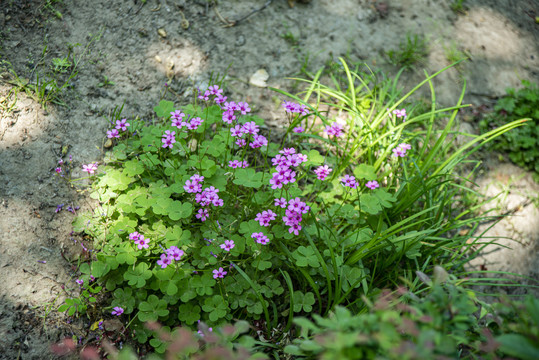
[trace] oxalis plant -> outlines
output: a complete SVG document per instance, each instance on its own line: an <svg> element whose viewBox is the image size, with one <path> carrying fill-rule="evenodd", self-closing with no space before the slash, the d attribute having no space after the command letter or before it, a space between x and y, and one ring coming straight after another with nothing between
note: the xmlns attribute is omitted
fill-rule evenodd
<svg viewBox="0 0 539 360"><path fill-rule="evenodd" d="M429 271L437 264L447 269L461 269L479 241L472 231L480 219L467 208L459 208L456 199L470 189L474 166L465 175L456 171L471 153L500 134L519 125L519 120L479 136L471 136L467 144L455 148L452 127L463 97L454 107L437 109L433 90L431 110L420 112L407 99L419 88L442 71L430 76L404 96L399 96L395 81L376 81L349 69L343 60L344 82L334 78L334 88L320 84L320 71L300 98L276 89L290 100L283 102L283 113L289 124L284 133L271 134L263 119L251 114L250 104L228 100L218 83L199 93L193 104L178 108L164 99L154 108L157 120L150 122L117 118L107 135L116 144L102 165L86 164L83 168L93 180L91 196L100 203L94 211L77 216L73 228L93 239L93 258L80 266L80 296L69 299L58 309L71 315L108 313L121 319L129 331L141 344L148 341L160 353L166 346L155 333L142 325L155 320L168 329L178 325L195 327L201 321L211 328L234 320L247 320L272 347L292 330L294 316L326 315L340 305L357 314L367 309L365 300L379 294L381 289L407 281L414 291L416 270ZM461 228L473 228L465 235L458 235ZM442 117L447 119L445 127L436 125Z"/></svg>

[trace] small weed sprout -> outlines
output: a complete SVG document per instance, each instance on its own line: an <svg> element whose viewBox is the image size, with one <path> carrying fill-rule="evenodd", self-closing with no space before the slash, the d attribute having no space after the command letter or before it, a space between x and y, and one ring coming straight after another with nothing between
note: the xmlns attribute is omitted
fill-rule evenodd
<svg viewBox="0 0 539 360"><path fill-rule="evenodd" d="M426 40L421 36L416 34L412 35L407 33L406 40L399 45L399 50L389 50L387 53L390 63L396 66L407 68L411 68L418 64L423 63L428 54L428 48Z"/></svg>

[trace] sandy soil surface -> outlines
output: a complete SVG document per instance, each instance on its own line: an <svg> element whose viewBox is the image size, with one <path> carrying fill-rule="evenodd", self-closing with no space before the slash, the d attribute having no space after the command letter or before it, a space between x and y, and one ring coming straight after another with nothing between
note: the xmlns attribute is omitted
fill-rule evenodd
<svg viewBox="0 0 539 360"><path fill-rule="evenodd" d="M449 0L313 0L309 2L280 0L221 0L217 6L202 0L149 0L144 4L139 0L95 0L89 1L1 0L0 5L0 57L12 66L20 81L36 82L50 79L54 58L77 59L77 76L70 80L63 92L64 106L42 104L21 92L15 96L16 77L5 73L0 82L0 292L0 359L49 359L49 344L66 336L85 336L89 325L82 320L72 322L53 310L77 287L75 267L69 262L86 255L79 239L70 235L73 214L65 209L69 206L89 207L87 199L55 176L54 169L59 158L73 156L74 177L80 176L80 166L101 159L108 114L122 104L125 117L149 117L168 85L167 96L178 104L186 103L194 86L204 87L211 79L228 71L228 98L247 100L256 112L278 128L281 124L280 96L266 88L249 85L249 78L261 68L268 72L268 86L293 90L294 83L284 78L299 75L301 67L312 72L341 56L395 74L397 69L389 65L385 51L398 48L408 33L423 35L428 44L428 56L418 68L405 74L402 85L406 90L422 79L422 68L432 73L449 64L448 55L452 49L468 54L471 60L442 74L436 81L437 97L441 104L453 104L460 94L463 77L468 81L466 103L490 105L510 87L519 87L521 79L539 80L539 25L534 22L539 13L539 2L531 0L469 0L463 13L452 12ZM491 248L475 264L491 270L509 271L539 279L539 185L525 172L509 164L487 161L479 182L481 190L490 195L502 189L506 193L497 205L512 215L490 229L485 235L506 237L505 244L515 249ZM462 122L465 131L476 131L476 123ZM63 211L55 212L59 204L64 204Z"/></svg>

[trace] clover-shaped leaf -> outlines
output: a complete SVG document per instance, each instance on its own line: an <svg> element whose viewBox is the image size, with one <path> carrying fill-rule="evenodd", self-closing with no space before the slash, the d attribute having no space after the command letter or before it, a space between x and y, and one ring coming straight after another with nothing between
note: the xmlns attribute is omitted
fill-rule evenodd
<svg viewBox="0 0 539 360"><path fill-rule="evenodd" d="M377 178L374 166L365 164L360 164L354 169L353 173L355 177L359 180L361 179L370 180L376 180Z"/></svg>
<svg viewBox="0 0 539 360"><path fill-rule="evenodd" d="M312 306L315 302L314 294L312 292L308 292L304 294L300 291L296 291L293 293L294 307L294 312L301 312L302 310L306 312L311 312L312 310Z"/></svg>
<svg viewBox="0 0 539 360"><path fill-rule="evenodd" d="M319 261L314 250L303 246L299 246L292 254L292 255L296 261L296 265L301 267L305 267L309 266L317 269L320 265Z"/></svg>
<svg viewBox="0 0 539 360"><path fill-rule="evenodd" d="M185 324L191 325L201 318L200 314L201 310L200 306L187 303L188 304L184 304L180 305L178 312L178 319L181 321L187 323Z"/></svg>
<svg viewBox="0 0 539 360"><path fill-rule="evenodd" d="M209 314L209 319L214 322L221 318L225 317L229 309L228 302L224 300L224 298L220 295L215 295L210 298L206 298L206 299L202 308L205 312Z"/></svg>
<svg viewBox="0 0 539 360"><path fill-rule="evenodd" d="M124 274L124 279L127 280L129 285L139 288L143 287L148 279L152 277L152 272L149 268L148 264L144 262L140 262L135 268L129 268Z"/></svg>
<svg viewBox="0 0 539 360"><path fill-rule="evenodd" d="M310 150L308 154L307 155L307 159L308 159L305 165L306 166L312 165L316 166L321 165L324 161L324 157L316 150Z"/></svg>
<svg viewBox="0 0 539 360"><path fill-rule="evenodd" d="M213 295L213 287L216 282L210 273L206 273L201 276L196 276L192 277L189 281L189 285L195 290L197 294L201 296L206 295Z"/></svg>
<svg viewBox="0 0 539 360"><path fill-rule="evenodd" d="M140 321L144 322L151 321L157 321L159 317L163 317L168 315L169 311L167 308L167 304L165 300L160 299L154 295L149 295L147 300L140 303L138 307L140 311L139 310L138 316Z"/></svg>
<svg viewBox="0 0 539 360"><path fill-rule="evenodd" d="M263 271L271 267L272 263L268 260L272 258L272 255L268 253L262 253L252 261L252 266L256 268L261 271Z"/></svg>
<svg viewBox="0 0 539 360"><path fill-rule="evenodd" d="M361 210L368 213L372 215L376 215L377 214L382 210L382 206L380 204L380 200L375 196L369 193L365 194L361 194L360 197L360 202Z"/></svg>
<svg viewBox="0 0 539 360"><path fill-rule="evenodd" d="M380 188L373 190L373 195L377 197L379 201L381 206L388 208L392 207L394 205L392 203L396 202L396 200L395 196L389 193L384 189Z"/></svg>
<svg viewBox="0 0 539 360"><path fill-rule="evenodd" d="M271 278L266 281L266 285L268 286L272 293L276 295L280 295L284 292L284 288L282 287L280 282L276 279L275 278Z"/></svg>
<svg viewBox="0 0 539 360"><path fill-rule="evenodd" d="M128 176L131 177L142 174L144 171L144 167L142 163L137 159L132 159L124 163L124 168L123 173Z"/></svg>
<svg viewBox="0 0 539 360"><path fill-rule="evenodd" d="M234 184L241 185L247 187L258 188L262 185L263 181L263 172L255 172L255 170L251 168L245 169L236 169L235 178L233 181Z"/></svg>
<svg viewBox="0 0 539 360"><path fill-rule="evenodd" d="M112 307L119 306L123 308L126 314L132 313L136 303L136 299L133 295L133 290L128 287L124 288L119 288L114 291L113 296Z"/></svg>
<svg viewBox="0 0 539 360"><path fill-rule="evenodd" d="M170 101L164 100L159 101L159 105L154 107L154 111L155 111L157 116L160 117L169 117L170 113L174 111L174 103Z"/></svg>

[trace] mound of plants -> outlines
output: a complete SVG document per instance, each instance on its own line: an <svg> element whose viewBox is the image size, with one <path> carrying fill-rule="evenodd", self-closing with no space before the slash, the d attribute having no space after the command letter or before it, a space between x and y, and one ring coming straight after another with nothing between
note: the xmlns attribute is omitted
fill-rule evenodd
<svg viewBox="0 0 539 360"><path fill-rule="evenodd" d="M522 80L522 89L516 90L511 88L507 90L507 95L498 100L494 108L494 112L486 116L481 120L480 125L483 132L487 132L491 129L518 119L526 118L530 120L526 125L507 133L503 134L498 141L492 144L492 149L508 155L510 160L521 167L535 172L535 178L539 180L539 86L527 80Z"/></svg>
<svg viewBox="0 0 539 360"><path fill-rule="evenodd" d="M212 328L237 320L247 321L256 337L280 352L293 331L295 317L323 317L345 306L353 316L369 310L369 302L383 290L405 282L417 286L416 271L430 272L436 264L451 271L459 270L474 252L480 239L473 234L480 219L463 201L472 183L473 166L462 167L469 155L502 133L522 124L517 120L479 136L471 136L467 144L455 148L452 127L463 97L454 107L438 109L432 89L432 108L422 111L407 99L420 87L427 84L432 88L432 74L402 97L394 81L350 71L343 60L344 78L333 78L333 87L322 85L319 72L299 97L277 90L283 97L283 116L288 125L282 132L269 129L246 101L228 99L220 83L199 92L192 104L178 108L170 101L162 100L155 108L155 119L123 119L117 111L107 136L115 145L103 164L86 164L83 168L92 180L91 195L100 204L91 212L80 214L72 225L92 243L89 261L80 264L79 293L58 308L72 316L86 314L92 319L115 316L123 325L123 334L164 353L167 344L156 330L143 326L147 322L159 322L166 331L180 325L195 329L201 322ZM437 125L445 117L445 128Z"/></svg>

